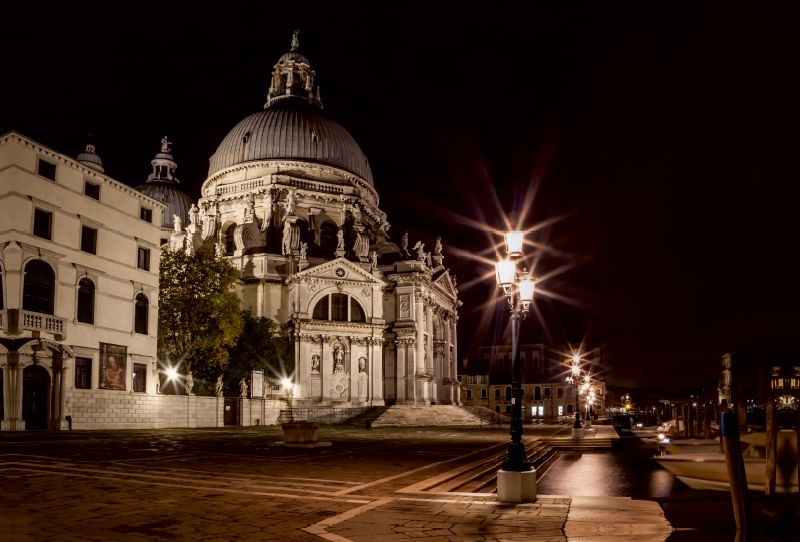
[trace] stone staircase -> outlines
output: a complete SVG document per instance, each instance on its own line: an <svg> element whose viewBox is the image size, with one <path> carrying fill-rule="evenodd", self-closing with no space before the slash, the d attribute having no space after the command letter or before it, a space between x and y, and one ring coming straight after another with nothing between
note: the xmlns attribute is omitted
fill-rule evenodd
<svg viewBox="0 0 800 542"><path fill-rule="evenodd" d="M434 426L476 426L485 425L486 421L477 415L462 407L451 405L427 405L423 406L403 405L396 405L388 408L371 423L373 427Z"/></svg>
<svg viewBox="0 0 800 542"><path fill-rule="evenodd" d="M342 421L339 425L355 427L365 427L367 421L373 422L389 409L389 406L374 406L362 413L349 419Z"/></svg>

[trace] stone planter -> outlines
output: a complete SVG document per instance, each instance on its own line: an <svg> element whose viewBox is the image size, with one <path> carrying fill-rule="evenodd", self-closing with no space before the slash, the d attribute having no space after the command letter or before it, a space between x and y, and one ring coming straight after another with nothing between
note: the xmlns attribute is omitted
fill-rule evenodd
<svg viewBox="0 0 800 542"><path fill-rule="evenodd" d="M315 422L295 422L291 423L283 423L282 426L284 437L284 442L287 444L298 444L315 443L319 424Z"/></svg>

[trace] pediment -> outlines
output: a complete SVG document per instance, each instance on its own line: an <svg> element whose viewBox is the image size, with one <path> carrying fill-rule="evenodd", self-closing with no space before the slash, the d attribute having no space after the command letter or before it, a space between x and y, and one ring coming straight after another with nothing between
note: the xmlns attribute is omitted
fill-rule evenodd
<svg viewBox="0 0 800 542"><path fill-rule="evenodd" d="M318 265L292 275L287 279L287 283L309 279L319 281L362 283L366 283L380 285L384 285L385 282L352 262L344 258L337 258L337 259Z"/></svg>
<svg viewBox="0 0 800 542"><path fill-rule="evenodd" d="M448 295L454 299L457 299L458 293L455 285L450 275L449 270L445 270L440 276L436 278L433 282L436 285Z"/></svg>

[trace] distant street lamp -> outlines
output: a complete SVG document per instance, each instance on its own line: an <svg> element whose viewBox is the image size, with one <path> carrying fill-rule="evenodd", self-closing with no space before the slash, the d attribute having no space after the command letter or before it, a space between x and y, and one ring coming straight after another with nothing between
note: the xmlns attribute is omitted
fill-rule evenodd
<svg viewBox="0 0 800 542"><path fill-rule="evenodd" d="M581 369L580 364L581 359L579 354L574 354L572 358L571 375L567 377L567 382L573 384L575 391L575 406L573 414L574 418L574 421L572 429L572 438L584 438L583 429L580 420L580 407L579 396L580 390L578 384Z"/></svg>
<svg viewBox="0 0 800 542"><path fill-rule="evenodd" d="M528 460L522 440L523 431L522 422L522 408L521 365L519 357L519 337L521 321L529 311L533 298L537 279L533 277L524 269L518 273L517 261L522 255L524 232L512 231L504 234L507 259L496 262L496 275L497 283L502 289L507 300L511 314L512 342L512 414L510 430L511 440L507 456L498 475L498 499L507 502L524 502L536 499L536 475L532 464Z"/></svg>

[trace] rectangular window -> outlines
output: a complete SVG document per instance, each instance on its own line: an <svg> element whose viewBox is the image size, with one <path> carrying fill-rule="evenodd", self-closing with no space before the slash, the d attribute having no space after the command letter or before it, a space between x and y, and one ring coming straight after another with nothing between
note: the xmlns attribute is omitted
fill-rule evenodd
<svg viewBox="0 0 800 542"><path fill-rule="evenodd" d="M43 177L53 181L57 180L56 179L56 165L45 161L39 158L38 163L38 174Z"/></svg>
<svg viewBox="0 0 800 542"><path fill-rule="evenodd" d="M75 389L91 389L91 376L92 358L75 357Z"/></svg>
<svg viewBox="0 0 800 542"><path fill-rule="evenodd" d="M472 391L473 390L469 389L467 391L467 399L472 399Z"/></svg>
<svg viewBox="0 0 800 542"><path fill-rule="evenodd" d="M544 406L539 406L538 409L538 416L544 416Z"/></svg>
<svg viewBox="0 0 800 542"><path fill-rule="evenodd" d="M140 219L141 219L147 222L152 223L152 211L153 210L142 207L141 209L140 207Z"/></svg>
<svg viewBox="0 0 800 542"><path fill-rule="evenodd" d="M560 387L558 388L557 389L557 397L562 398L564 394L564 389Z"/></svg>
<svg viewBox="0 0 800 542"><path fill-rule="evenodd" d="M139 246L138 250L137 267L142 270L149 271L150 269L150 250Z"/></svg>
<svg viewBox="0 0 800 542"><path fill-rule="evenodd" d="M348 321L347 312L347 303L348 299L345 294L331 294L331 320L336 321Z"/></svg>
<svg viewBox="0 0 800 542"><path fill-rule="evenodd" d="M551 395L551 387L550 389L549 387L544 389L544 396L546 397L550 397Z"/></svg>
<svg viewBox="0 0 800 542"><path fill-rule="evenodd" d="M485 399L486 397L487 399L487 391L486 389L482 389L481 392L481 397Z"/></svg>
<svg viewBox="0 0 800 542"><path fill-rule="evenodd" d="M96 254L96 248L97 230L93 228L84 225L81 228L81 246L80 250L84 252L92 254Z"/></svg>
<svg viewBox="0 0 800 542"><path fill-rule="evenodd" d="M96 184L86 181L84 188L84 193L85 195L94 199L99 200L100 190L100 186Z"/></svg>
<svg viewBox="0 0 800 542"><path fill-rule="evenodd" d="M147 366L145 364L133 363L133 392L146 393L146 370Z"/></svg>
<svg viewBox="0 0 800 542"><path fill-rule="evenodd" d="M500 406L495 406L495 412L498 413L500 412Z"/></svg>
<svg viewBox="0 0 800 542"><path fill-rule="evenodd" d="M511 413L511 408L513 408L509 405L508 404L505 408L505 413L508 415L512 414Z"/></svg>
<svg viewBox="0 0 800 542"><path fill-rule="evenodd" d="M161 238L160 241L160 246L163 246L169 243L168 239L164 238Z"/></svg>
<svg viewBox="0 0 800 542"><path fill-rule="evenodd" d="M49 240L51 239L52 212L50 212L39 209L35 209L33 231L33 235Z"/></svg>

